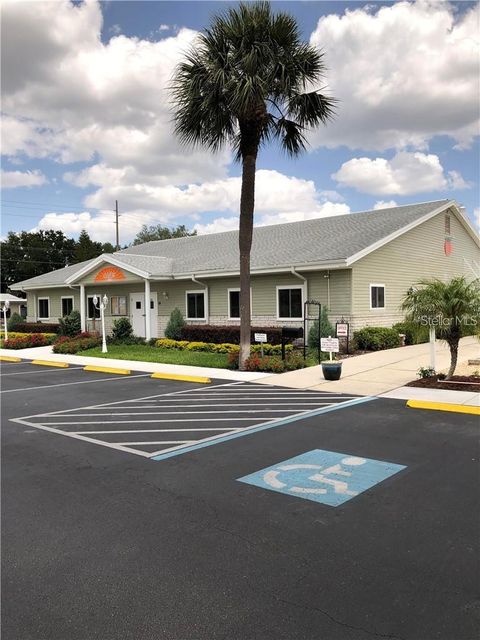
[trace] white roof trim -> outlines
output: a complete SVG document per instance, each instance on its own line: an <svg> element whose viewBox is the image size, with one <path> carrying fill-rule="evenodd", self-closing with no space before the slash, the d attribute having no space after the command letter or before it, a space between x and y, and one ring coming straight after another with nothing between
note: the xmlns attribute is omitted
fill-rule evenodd
<svg viewBox="0 0 480 640"><path fill-rule="evenodd" d="M387 236L349 257L346 261L346 265L349 266L399 237L446 210L455 206L455 211L459 214L468 231L475 239L478 245L479 240L475 235L473 228L458 208L458 207L454 199L446 202L436 209L430 212L424 216L407 225Z"/></svg>
<svg viewBox="0 0 480 640"><path fill-rule="evenodd" d="M135 267L130 266L108 254L103 254L65 280L65 284L70 284L75 282L92 271L100 265L105 263L113 265L126 270L140 277L148 279L151 274Z"/></svg>

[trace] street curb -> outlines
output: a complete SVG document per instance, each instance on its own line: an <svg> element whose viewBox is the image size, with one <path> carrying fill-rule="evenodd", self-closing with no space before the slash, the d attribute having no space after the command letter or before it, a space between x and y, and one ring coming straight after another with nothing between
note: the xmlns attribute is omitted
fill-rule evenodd
<svg viewBox="0 0 480 640"><path fill-rule="evenodd" d="M480 415L480 407L477 407L469 405L463 405L417 400L408 400L406 404L409 408L435 410L476 415Z"/></svg>
<svg viewBox="0 0 480 640"><path fill-rule="evenodd" d="M162 379L179 381L208 384L211 383L211 379L207 377L193 376L184 375L178 374L173 374L156 372L151 375L151 378L158 379Z"/></svg>
<svg viewBox="0 0 480 640"><path fill-rule="evenodd" d="M20 362L23 360L21 358L12 356L0 356L0 361L16 363Z"/></svg>
<svg viewBox="0 0 480 640"><path fill-rule="evenodd" d="M116 374L123 375L130 375L132 370L126 369L113 368L107 367L103 367L92 365L88 365L83 368L84 371L91 371L96 372Z"/></svg>
<svg viewBox="0 0 480 640"><path fill-rule="evenodd" d="M32 360L29 364L38 365L55 367L64 368L68 368L70 364L63 362L52 361L36 360Z"/></svg>

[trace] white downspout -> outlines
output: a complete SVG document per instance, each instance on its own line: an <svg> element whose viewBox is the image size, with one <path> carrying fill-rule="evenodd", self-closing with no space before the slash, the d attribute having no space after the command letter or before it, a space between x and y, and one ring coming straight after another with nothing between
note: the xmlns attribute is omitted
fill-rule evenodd
<svg viewBox="0 0 480 640"><path fill-rule="evenodd" d="M147 341L151 339L151 317L150 300L151 296L150 289L150 281L147 279L144 280L145 284L145 337Z"/></svg>
<svg viewBox="0 0 480 640"><path fill-rule="evenodd" d="M298 278L303 281L303 285L304 297L303 303L306 301L308 300L308 281L306 277L296 271L295 267L291 266L291 273ZM303 304L302 305L302 317L303 315Z"/></svg>
<svg viewBox="0 0 480 640"><path fill-rule="evenodd" d="M205 291L205 320L206 324L209 324L209 286L204 283L196 279L194 274L192 274L191 277L192 282L201 286L204 287Z"/></svg>

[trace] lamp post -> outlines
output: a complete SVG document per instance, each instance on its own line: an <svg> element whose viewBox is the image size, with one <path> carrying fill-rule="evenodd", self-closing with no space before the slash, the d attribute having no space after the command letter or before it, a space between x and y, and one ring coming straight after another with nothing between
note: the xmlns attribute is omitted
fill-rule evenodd
<svg viewBox="0 0 480 640"><path fill-rule="evenodd" d="M93 299L93 303L94 307L100 311L102 331L102 353L107 353L106 337L105 326L105 318L104 311L107 306L108 302L108 298L105 294L101 300L95 295L94 295Z"/></svg>
<svg viewBox="0 0 480 640"><path fill-rule="evenodd" d="M8 340L7 318L7 312L9 308L10 304L8 300L7 299L4 303L2 310L3 312L4 325L4 329L5 341Z"/></svg>

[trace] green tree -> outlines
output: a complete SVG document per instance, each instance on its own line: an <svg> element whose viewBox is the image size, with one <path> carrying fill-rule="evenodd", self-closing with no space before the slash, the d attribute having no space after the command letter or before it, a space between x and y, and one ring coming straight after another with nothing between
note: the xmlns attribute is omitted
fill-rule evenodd
<svg viewBox="0 0 480 640"><path fill-rule="evenodd" d="M147 242L189 236L194 236L198 234L195 230L189 231L183 224L171 229L163 225L162 224L148 226L144 224L136 236L133 242L133 245L139 245Z"/></svg>
<svg viewBox="0 0 480 640"><path fill-rule="evenodd" d="M74 258L73 262L76 263L82 262L97 257L103 253L103 247L101 243L92 240L86 230L82 230L77 241L75 248Z"/></svg>
<svg viewBox="0 0 480 640"><path fill-rule="evenodd" d="M165 336L170 339L177 340L181 339L182 330L185 325L185 321L181 312L176 306L172 311L169 320L165 329Z"/></svg>
<svg viewBox="0 0 480 640"><path fill-rule="evenodd" d="M5 293L11 284L46 273L53 270L62 268L72 263L75 249L75 241L65 236L62 231L46 230L35 232L9 232L6 239L1 242L0 250L1 256L1 291Z"/></svg>
<svg viewBox="0 0 480 640"><path fill-rule="evenodd" d="M453 375L457 365L459 341L463 333L468 333L472 326L476 327L477 333L480 328L480 278L468 283L464 277L457 277L447 282L437 279L423 280L409 290L405 296L402 305L403 310L407 313L407 320L415 323L420 326L434 326L438 337L448 343L451 357L450 367L446 379L450 379Z"/></svg>
<svg viewBox="0 0 480 640"><path fill-rule="evenodd" d="M108 242L103 244L101 249L102 253L114 253L116 249L114 247L111 243Z"/></svg>
<svg viewBox="0 0 480 640"><path fill-rule="evenodd" d="M294 18L283 11L273 15L269 2L241 3L214 18L210 28L200 35L192 49L176 70L172 90L175 112L175 132L183 144L199 145L215 152L225 145L231 145L242 165L239 232L240 276L240 354L239 365L242 370L250 351L250 257L253 228L256 162L259 148L271 140L277 140L283 150L292 156L297 156L306 148L306 131L326 122L333 116L335 100L317 90L325 72L322 52L312 46L301 41L300 30Z"/></svg>

